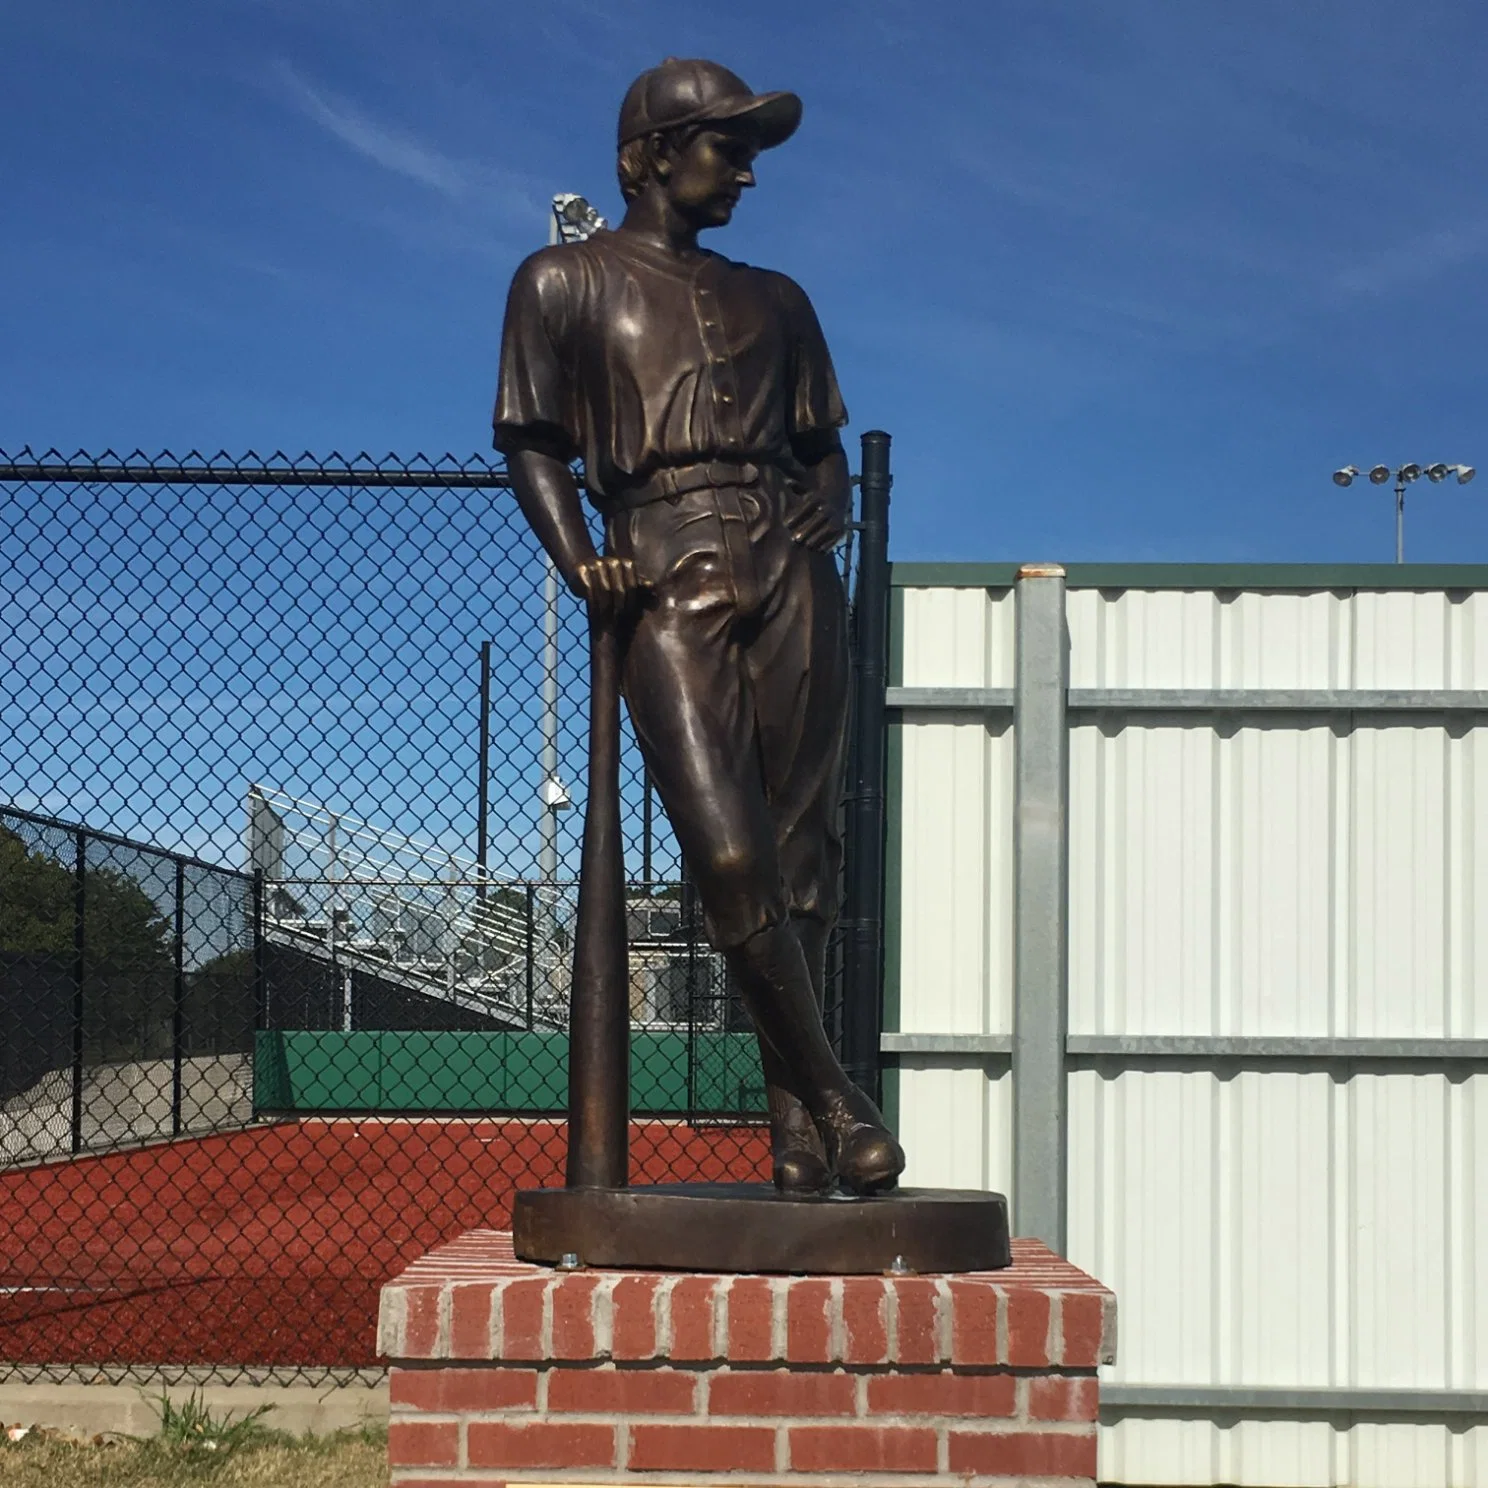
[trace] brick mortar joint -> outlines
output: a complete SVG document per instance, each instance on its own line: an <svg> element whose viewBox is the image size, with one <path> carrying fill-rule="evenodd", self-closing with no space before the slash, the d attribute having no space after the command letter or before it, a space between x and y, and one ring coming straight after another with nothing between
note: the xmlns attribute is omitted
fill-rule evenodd
<svg viewBox="0 0 1488 1488"><path fill-rule="evenodd" d="M707 1426L782 1429L831 1429L863 1433L884 1429L917 1429L966 1432L981 1436L1064 1436L1075 1438L1097 1434L1098 1421L1058 1419L1051 1420L928 1413L881 1412L865 1417L848 1414L822 1415L790 1414L723 1414L634 1411L572 1411L550 1412L535 1407L518 1408L419 1413L409 1418L392 1413L390 1424L449 1425L498 1424L520 1429L535 1425L602 1426L624 1429L646 1426L694 1428Z"/></svg>
<svg viewBox="0 0 1488 1488"><path fill-rule="evenodd" d="M651 1299L651 1306L653 1325L653 1360L670 1359L674 1336L672 1313L672 1298L678 1279L675 1275L663 1279L653 1292Z"/></svg>
<svg viewBox="0 0 1488 1488"><path fill-rule="evenodd" d="M615 1359L607 1355L584 1359L489 1359L391 1358L388 1368L408 1374L433 1375L451 1371L500 1374L534 1374L540 1385L555 1373L693 1376L697 1378L734 1377L769 1378L788 1376L888 1379L892 1378L954 1380L1005 1377L1018 1381L1055 1380L1070 1382L1089 1380L1099 1385L1101 1365L956 1364L946 1361L927 1363L848 1363L838 1360L674 1360L663 1356L650 1359Z"/></svg>
<svg viewBox="0 0 1488 1488"><path fill-rule="evenodd" d="M421 1485L507 1484L512 1488L549 1478L579 1483L612 1469L510 1469L476 1468L448 1470L408 1465L393 1468L392 1488ZM717 1484L749 1488L864 1488L862 1473L827 1473L790 1469L754 1472L746 1471L709 1474ZM953 1481L968 1488L1022 1488L1026 1484L1037 1484L1039 1488L1091 1488L1091 1477L1062 1475L1030 1479L1025 1475L960 1474ZM948 1474L938 1471L892 1473L893 1488L946 1488ZM675 1488L694 1488L699 1474L665 1470L646 1470L645 1483L670 1484ZM523 1477L507 1476L516 1471Z"/></svg>
<svg viewBox="0 0 1488 1488"><path fill-rule="evenodd" d="M595 1354L608 1358L613 1354L614 1292L621 1278L619 1274L610 1274L603 1277L590 1295L590 1323Z"/></svg>
<svg viewBox="0 0 1488 1488"><path fill-rule="evenodd" d="M711 1292L712 1317L711 1322L711 1350L715 1358L727 1358L729 1351L729 1314L733 1287L740 1278L731 1276L714 1285Z"/></svg>
<svg viewBox="0 0 1488 1488"><path fill-rule="evenodd" d="M1016 1379L1100 1380L1100 1366L1053 1364L1048 1366L997 1364L908 1363L886 1362L855 1364L832 1360L728 1360L616 1359L607 1356L590 1359L464 1359L392 1358L389 1368L410 1374L434 1374L456 1371L546 1375L556 1373L594 1374L603 1373L771 1377L784 1375L841 1376L853 1378L981 1378L1007 1376Z"/></svg>
<svg viewBox="0 0 1488 1488"><path fill-rule="evenodd" d="M447 1282L439 1291L436 1304L436 1345L441 1351L442 1355L447 1357L452 1350L453 1344L453 1282Z"/></svg>

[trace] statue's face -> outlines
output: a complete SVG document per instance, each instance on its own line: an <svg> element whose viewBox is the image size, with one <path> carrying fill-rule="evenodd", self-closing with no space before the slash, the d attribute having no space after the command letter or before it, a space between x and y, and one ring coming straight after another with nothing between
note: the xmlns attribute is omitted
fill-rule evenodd
<svg viewBox="0 0 1488 1488"><path fill-rule="evenodd" d="M665 182L666 195L685 220L697 230L728 224L743 190L756 185L752 165L759 148L746 134L704 128L673 158Z"/></svg>

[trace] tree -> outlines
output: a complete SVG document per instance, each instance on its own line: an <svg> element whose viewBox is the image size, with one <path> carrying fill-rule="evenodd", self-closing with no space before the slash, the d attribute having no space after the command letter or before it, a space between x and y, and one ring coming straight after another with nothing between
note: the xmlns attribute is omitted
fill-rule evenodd
<svg viewBox="0 0 1488 1488"><path fill-rule="evenodd" d="M75 948L77 876L74 867L66 866L44 852L29 850L20 835L0 826L0 949L71 958ZM123 972L151 970L172 965L172 928L167 918L137 881L112 867L86 867L84 878L85 969L90 972Z"/></svg>
<svg viewBox="0 0 1488 1488"><path fill-rule="evenodd" d="M171 1013L170 996L174 963L172 924L138 881L113 866L84 867L84 1038L94 1058L113 1059L160 1054L163 1039L168 1043ZM0 826L0 950L18 953L36 966L72 973L75 957L77 878L75 869L40 850L29 849L18 833ZM17 1006L19 981L5 987L6 1021L21 1031L35 1010Z"/></svg>
<svg viewBox="0 0 1488 1488"><path fill-rule="evenodd" d="M186 976L183 1035L187 1055L244 1052L252 1047L254 1020L254 953L249 949L235 949L211 958Z"/></svg>

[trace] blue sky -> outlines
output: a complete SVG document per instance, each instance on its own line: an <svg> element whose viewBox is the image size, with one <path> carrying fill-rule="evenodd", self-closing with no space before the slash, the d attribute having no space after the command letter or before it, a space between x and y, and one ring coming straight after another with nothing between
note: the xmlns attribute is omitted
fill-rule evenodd
<svg viewBox="0 0 1488 1488"><path fill-rule="evenodd" d="M1467 1L1175 0L812 1L430 0L36 0L6 8L7 87L0 94L5 226L0 242L0 447L456 452L485 449L504 289L521 257L544 240L550 193L578 189L614 215L613 122L626 83L665 54L716 56L760 88L795 88L807 105L798 137L760 162L759 187L712 247L793 274L816 301L858 432L879 425L895 434L894 554L901 559L1388 560L1394 548L1389 493L1328 481L1337 464L1443 460L1488 465L1483 417L1488 209L1482 101L1488 13ZM1471 487L1418 485L1408 508L1408 557L1488 562L1488 475Z"/></svg>

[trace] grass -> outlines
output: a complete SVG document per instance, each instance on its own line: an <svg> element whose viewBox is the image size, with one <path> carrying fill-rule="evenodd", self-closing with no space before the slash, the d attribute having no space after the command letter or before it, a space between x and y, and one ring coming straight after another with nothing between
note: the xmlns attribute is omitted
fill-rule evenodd
<svg viewBox="0 0 1488 1488"><path fill-rule="evenodd" d="M324 1436L293 1437L263 1424L271 1406L240 1416L214 1416L195 1393L182 1404L173 1404L163 1393L159 1401L160 1427L152 1438L99 1437L80 1441L57 1431L31 1430L12 1441L10 1432L0 1436L0 1488L386 1488L386 1430L370 1428Z"/></svg>

